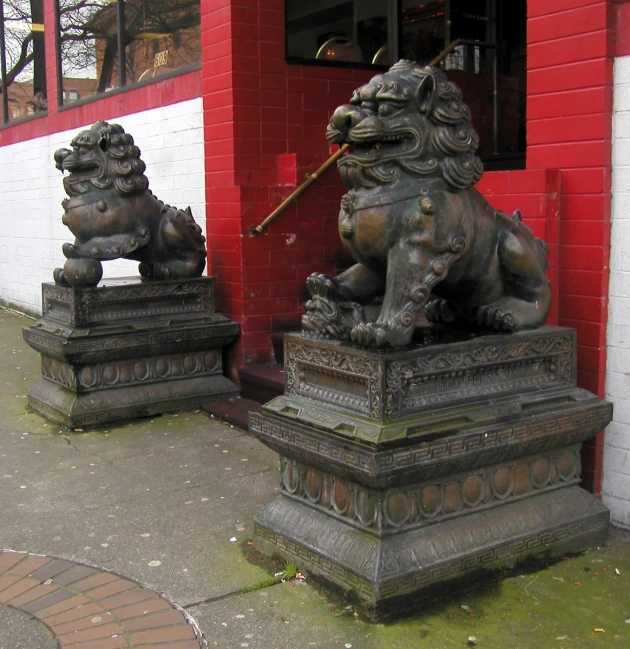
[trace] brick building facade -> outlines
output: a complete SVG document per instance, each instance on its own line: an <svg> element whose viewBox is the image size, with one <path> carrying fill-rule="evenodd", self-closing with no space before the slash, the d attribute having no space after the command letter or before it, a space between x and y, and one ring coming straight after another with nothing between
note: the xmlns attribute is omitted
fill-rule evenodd
<svg viewBox="0 0 630 649"><path fill-rule="evenodd" d="M192 207L208 236L209 272L217 277L218 307L241 325L242 336L229 352L229 370L235 379L242 365L273 362L271 333L295 327L302 310L305 278L313 271L332 273L348 263L337 233L338 201L344 190L335 170L326 173L260 236L250 237L249 232L331 153L323 134L332 110L375 73L370 69L287 62L285 47L285 0L201 0L201 69L60 108L56 80L54 0L44 0L49 112L0 130L1 166L5 178L0 194L11 201L11 214L21 214L18 224L5 210L0 226L4 260L12 254L33 272L24 275L0 260L0 298L24 310L37 311L39 286L62 260L60 243L68 238L60 222L61 181L52 165L53 148L67 143L73 132L99 119L116 120L135 136L143 152L153 190L166 201ZM510 213L519 208L529 226L549 243L554 301L549 322L577 328L579 386L615 401L617 417L606 442L602 433L584 448L584 485L599 494L605 465L604 495L613 503L617 522L630 527L630 468L625 458L630 450L629 365L620 361L630 354L627 219L626 138L630 119L621 99L615 99L615 135L613 139L613 88L620 98L629 95L630 4L608 0L527 0L526 143L523 169L485 172L479 187L496 207ZM24 172L34 164L42 168L36 198L24 196ZM34 235L34 252L10 252ZM40 225L35 233L24 222L26 214ZM611 204L614 210L611 275ZM122 264L116 272L134 272Z"/></svg>

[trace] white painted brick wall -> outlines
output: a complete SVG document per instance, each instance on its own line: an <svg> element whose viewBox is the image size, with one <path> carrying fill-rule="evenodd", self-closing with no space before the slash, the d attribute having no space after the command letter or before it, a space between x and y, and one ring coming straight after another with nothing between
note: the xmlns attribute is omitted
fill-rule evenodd
<svg viewBox="0 0 630 649"><path fill-rule="evenodd" d="M607 355L606 398L614 404L614 418L605 433L604 458L603 500L610 509L614 524L630 529L630 56L616 58L614 69L613 136L612 211L611 252L609 295L609 319L607 333Z"/></svg>
<svg viewBox="0 0 630 649"><path fill-rule="evenodd" d="M66 262L61 250L63 242L74 240L73 234L61 222L63 211L60 203L65 196L62 183L62 175L55 167L53 156L55 149L69 146L71 139L86 126L0 148L0 298L3 302L23 311L39 314L41 310L41 283L53 281L52 271ZM195 99L139 113L105 120L120 124L130 133L141 150L151 190L164 202L183 208L190 205L195 219L205 232L205 189L202 99ZM138 275L137 263L125 260L103 262L104 277Z"/></svg>

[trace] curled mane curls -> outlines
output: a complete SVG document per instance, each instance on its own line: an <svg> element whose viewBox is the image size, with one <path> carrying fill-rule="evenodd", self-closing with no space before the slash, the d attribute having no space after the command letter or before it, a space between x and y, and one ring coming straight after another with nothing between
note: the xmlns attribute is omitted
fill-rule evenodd
<svg viewBox="0 0 630 649"><path fill-rule="evenodd" d="M435 94L432 108L427 117L429 122L435 127L430 134L423 157L436 160L440 163L441 174L450 187L455 190L463 190L477 183L481 178L483 171L483 164L475 154L479 144L479 138L471 123L470 110L463 100L462 93L456 84L449 81L441 68L425 67L415 67L411 75L421 83L429 73L435 80Z"/></svg>
<svg viewBox="0 0 630 649"><path fill-rule="evenodd" d="M103 183L110 187L112 182L117 192L124 197L143 192L149 188L149 182L144 173L146 165L140 158L141 151L134 143L133 137L125 132L119 124L109 124L105 122L99 122L92 127L98 129L102 136L101 145L108 163L101 178L99 178L99 187Z"/></svg>

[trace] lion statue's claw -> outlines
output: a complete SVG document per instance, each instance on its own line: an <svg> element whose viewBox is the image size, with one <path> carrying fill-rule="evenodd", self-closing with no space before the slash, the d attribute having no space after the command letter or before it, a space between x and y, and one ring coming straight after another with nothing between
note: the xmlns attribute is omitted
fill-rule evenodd
<svg viewBox="0 0 630 649"><path fill-rule="evenodd" d="M430 322L439 324L444 323L451 323L456 320L456 316L447 300L439 298L430 301L424 308L426 317Z"/></svg>
<svg viewBox="0 0 630 649"><path fill-rule="evenodd" d="M499 306L493 305L479 307L476 314L477 322L480 326L485 327L499 331L512 332L517 328L513 314Z"/></svg>

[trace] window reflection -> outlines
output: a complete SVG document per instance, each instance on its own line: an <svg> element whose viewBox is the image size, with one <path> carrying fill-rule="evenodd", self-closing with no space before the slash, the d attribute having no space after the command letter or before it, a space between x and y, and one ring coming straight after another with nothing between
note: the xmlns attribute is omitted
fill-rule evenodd
<svg viewBox="0 0 630 649"><path fill-rule="evenodd" d="M197 63L200 59L200 0L59 0L61 70L66 103L148 79Z"/></svg>
<svg viewBox="0 0 630 649"><path fill-rule="evenodd" d="M44 44L43 0L3 0L1 9L0 40L3 51L3 64L1 72L2 116L4 122L25 118L47 110L46 75Z"/></svg>

